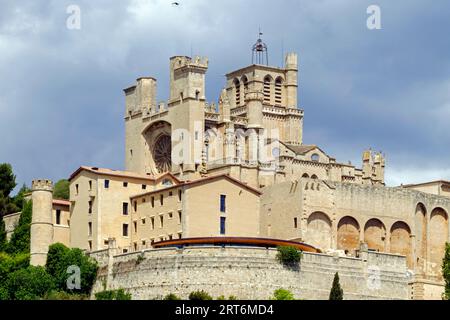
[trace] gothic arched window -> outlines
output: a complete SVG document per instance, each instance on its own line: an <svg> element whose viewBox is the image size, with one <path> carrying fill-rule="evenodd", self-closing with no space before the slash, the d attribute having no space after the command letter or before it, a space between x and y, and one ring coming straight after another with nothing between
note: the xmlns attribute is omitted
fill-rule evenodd
<svg viewBox="0 0 450 320"><path fill-rule="evenodd" d="M235 96L236 106L240 106L240 101L241 103L240 96L240 83L238 79L236 79L234 80L235 92Z"/></svg>
<svg viewBox="0 0 450 320"><path fill-rule="evenodd" d="M272 77L269 75L267 75L264 79L263 93L264 95L264 103L269 104L270 104L271 97L271 91Z"/></svg>
<svg viewBox="0 0 450 320"><path fill-rule="evenodd" d="M277 77L275 81L275 105L281 105L282 103L282 88L283 80L281 77Z"/></svg>

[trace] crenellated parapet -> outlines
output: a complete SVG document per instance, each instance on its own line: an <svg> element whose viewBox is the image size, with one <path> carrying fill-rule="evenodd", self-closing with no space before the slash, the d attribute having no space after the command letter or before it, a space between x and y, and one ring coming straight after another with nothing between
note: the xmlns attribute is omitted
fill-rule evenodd
<svg viewBox="0 0 450 320"><path fill-rule="evenodd" d="M43 179L37 179L32 181L32 191L47 191L52 192L53 190L53 183L51 180Z"/></svg>

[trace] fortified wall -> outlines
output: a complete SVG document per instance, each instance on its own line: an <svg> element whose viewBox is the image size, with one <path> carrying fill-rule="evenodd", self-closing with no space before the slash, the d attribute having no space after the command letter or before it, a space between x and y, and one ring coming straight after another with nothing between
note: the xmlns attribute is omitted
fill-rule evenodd
<svg viewBox="0 0 450 320"><path fill-rule="evenodd" d="M286 267L276 260L277 249L229 246L203 246L198 247L153 249L133 253L116 255L113 248L95 252L90 255L99 261L99 274L93 289L93 295L98 291L123 288L132 294L133 299L162 299L166 294L173 293L184 299L188 297L189 293L196 290L205 290L215 298L222 295L227 297L233 295L240 299L269 299L275 290L281 288L291 290L297 299L328 299L335 272L339 272L340 282L344 292L344 299L409 299L408 281L405 256L378 253L362 250L357 258L308 253L304 253L298 267Z"/></svg>

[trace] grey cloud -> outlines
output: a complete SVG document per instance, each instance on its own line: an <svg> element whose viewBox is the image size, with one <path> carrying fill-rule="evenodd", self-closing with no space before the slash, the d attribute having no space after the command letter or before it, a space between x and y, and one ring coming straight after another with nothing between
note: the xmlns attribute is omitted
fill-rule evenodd
<svg viewBox="0 0 450 320"><path fill-rule="evenodd" d="M122 90L140 76L151 75L158 78L158 100L166 99L168 91L168 57L177 54L200 54L210 57L210 68L207 75L207 96L209 100L217 100L226 73L249 64L251 60L250 50L260 26L269 47L271 64L281 65L283 42L284 52L295 51L300 54L300 107L305 109L305 143L316 143L343 162L350 160L359 166L362 149L369 147L386 152L388 159L387 181L393 184L415 179L449 178L450 134L448 130L449 108L450 39L444 33L450 26L448 15L450 4L444 1L430 3L426 1L376 1L382 8L382 30L370 31L366 28L366 9L373 1L299 1L295 0L275 1L220 1L184 0L179 7L170 6L170 1L30 1L3 1L0 17L0 133L3 138L0 161L12 162L20 184L40 176L55 179L67 176L80 165L87 164L116 168L123 168L123 101ZM66 9L69 4L78 4L82 11L82 30L72 31L65 29Z"/></svg>

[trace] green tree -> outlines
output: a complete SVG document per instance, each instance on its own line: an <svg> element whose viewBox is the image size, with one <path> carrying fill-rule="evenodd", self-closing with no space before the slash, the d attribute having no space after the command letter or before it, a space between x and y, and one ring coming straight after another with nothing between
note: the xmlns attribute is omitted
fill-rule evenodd
<svg viewBox="0 0 450 320"><path fill-rule="evenodd" d="M70 185L69 181L65 179L61 179L54 185L53 196L56 199L62 199L69 200L69 185Z"/></svg>
<svg viewBox="0 0 450 320"><path fill-rule="evenodd" d="M443 259L442 271L445 283L444 299L449 300L450 300L450 243L447 243L446 245L444 258Z"/></svg>
<svg viewBox="0 0 450 320"><path fill-rule="evenodd" d="M0 191L5 197L9 197L10 193L14 189L16 185L16 180L15 182L16 177L13 173L12 167L10 164L6 163L2 163L1 165L0 163Z"/></svg>
<svg viewBox="0 0 450 320"><path fill-rule="evenodd" d="M54 280L46 271L44 267L27 266L29 267L20 269L9 274L6 282L6 286L8 294L8 298L12 300L36 300L42 298L55 288ZM6 291L4 288L3 292Z"/></svg>
<svg viewBox="0 0 450 320"><path fill-rule="evenodd" d="M32 191L25 185L27 184L23 184L21 188L17 194L13 199L14 206L15 205L18 209L18 211L22 209L24 205L25 199L25 195L26 195Z"/></svg>
<svg viewBox="0 0 450 320"><path fill-rule="evenodd" d="M329 297L329 300L343 300L343 290L340 285L339 280L339 276L337 272L336 271L334 278L332 286Z"/></svg>
<svg viewBox="0 0 450 320"><path fill-rule="evenodd" d="M27 201L24 205L22 212L20 216L18 224L14 231L12 235L9 243L7 247L7 252L11 254L26 253L30 253L30 231L32 216L32 201Z"/></svg>
<svg viewBox="0 0 450 320"><path fill-rule="evenodd" d="M82 250L76 248L70 249L60 243L50 245L47 257L46 270L55 279L56 287L59 291L64 291L69 293L86 294L90 292L95 281L98 267L97 262L93 259L84 254ZM67 279L72 275L66 271L68 271L69 266L76 266L80 268L80 274L81 278L80 289L67 289Z"/></svg>
<svg viewBox="0 0 450 320"><path fill-rule="evenodd" d="M0 217L2 217L8 214L14 213L20 211L20 210L9 197L5 197L1 191L0 192Z"/></svg>
<svg viewBox="0 0 450 320"><path fill-rule="evenodd" d="M293 293L288 290L281 288L274 291L274 300L295 300Z"/></svg>
<svg viewBox="0 0 450 320"><path fill-rule="evenodd" d="M4 252L6 250L7 242L7 235L5 227L5 224L2 217L0 217L0 252Z"/></svg>

